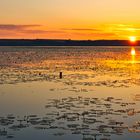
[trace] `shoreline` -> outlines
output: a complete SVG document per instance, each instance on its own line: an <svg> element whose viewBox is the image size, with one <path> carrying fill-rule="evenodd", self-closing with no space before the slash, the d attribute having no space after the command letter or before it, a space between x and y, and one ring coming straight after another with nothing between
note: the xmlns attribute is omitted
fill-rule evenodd
<svg viewBox="0 0 140 140"><path fill-rule="evenodd" d="M140 41L138 41L134 43L130 43L130 41L128 40L70 40L48 39L0 39L0 46L140 46Z"/></svg>

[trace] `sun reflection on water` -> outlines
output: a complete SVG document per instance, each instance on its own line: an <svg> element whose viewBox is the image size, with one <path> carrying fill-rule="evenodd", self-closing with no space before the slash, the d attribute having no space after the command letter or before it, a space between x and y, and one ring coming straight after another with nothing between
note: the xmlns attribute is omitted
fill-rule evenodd
<svg viewBox="0 0 140 140"><path fill-rule="evenodd" d="M131 55L134 56L136 55L136 52L134 47L132 47L131 50Z"/></svg>
<svg viewBox="0 0 140 140"><path fill-rule="evenodd" d="M136 63L136 51L134 47L131 47L131 63L134 64Z"/></svg>

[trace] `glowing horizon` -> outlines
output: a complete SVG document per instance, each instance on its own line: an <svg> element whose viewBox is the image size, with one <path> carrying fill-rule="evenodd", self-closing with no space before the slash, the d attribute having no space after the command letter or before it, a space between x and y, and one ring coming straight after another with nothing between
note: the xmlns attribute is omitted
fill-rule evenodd
<svg viewBox="0 0 140 140"><path fill-rule="evenodd" d="M43 38L50 39L76 39L80 40L82 39L89 40L87 39L94 40L105 39L109 40L116 39L123 40L127 40L131 36L135 36L139 41L140 37L140 21L139 17L140 9L139 10L140 0L134 0L103 0L100 3L99 0L39 0L7 0L3 0L5 1L0 0L1 2L0 9L1 7L0 17L1 15L0 30L0 38L12 38L33 39L40 38L45 39Z"/></svg>

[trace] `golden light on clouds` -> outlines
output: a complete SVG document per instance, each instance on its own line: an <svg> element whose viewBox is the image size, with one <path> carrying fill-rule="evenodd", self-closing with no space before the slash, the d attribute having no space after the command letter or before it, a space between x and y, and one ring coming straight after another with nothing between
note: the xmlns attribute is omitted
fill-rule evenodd
<svg viewBox="0 0 140 140"><path fill-rule="evenodd" d="M103 1L95 0L32 0L28 1L24 0L5 0L1 1L0 8L1 10L0 15L1 19L0 26L0 38L37 38L60 39L86 39L86 40L90 39L94 40L103 39L115 40L116 39L124 40L128 40L128 36L137 36L138 40L140 36L140 20L139 15L140 11L139 7L140 3L140 0L101 0ZM134 42L135 38L132 38L132 42ZM31 26L27 28L27 25L32 25ZM34 25L42 25L36 27Z"/></svg>

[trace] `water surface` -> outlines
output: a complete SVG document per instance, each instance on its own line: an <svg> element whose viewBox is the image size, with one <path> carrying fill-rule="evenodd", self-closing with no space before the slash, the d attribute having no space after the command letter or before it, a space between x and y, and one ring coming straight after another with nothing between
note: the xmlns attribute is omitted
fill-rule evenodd
<svg viewBox="0 0 140 140"><path fill-rule="evenodd" d="M90 46L76 47L26 47L8 47L0 47L0 139L12 139L16 140L33 139L39 139L46 140L44 139L62 140L69 139L80 140L109 139L113 140L117 139L124 140L139 139L140 135L140 108L139 110L140 102L140 57L139 55L140 51L139 47L135 47L137 56L131 56L131 47L121 47L116 46L108 47L101 46L95 47ZM61 80L58 73L63 72L63 77Z"/></svg>

